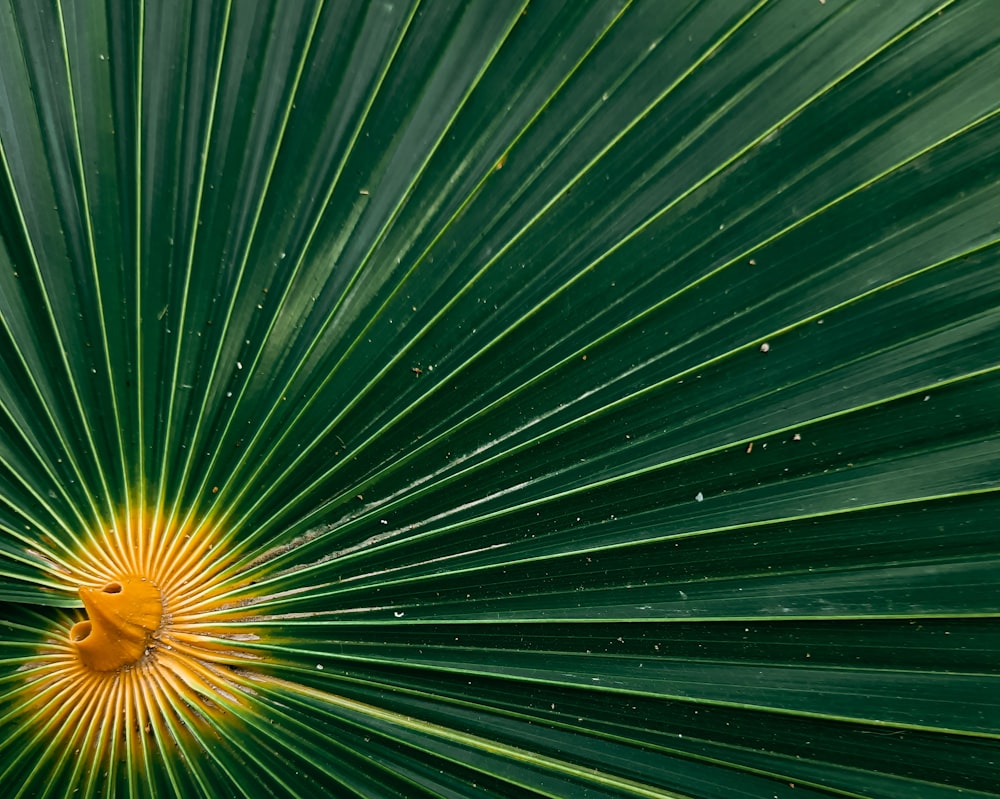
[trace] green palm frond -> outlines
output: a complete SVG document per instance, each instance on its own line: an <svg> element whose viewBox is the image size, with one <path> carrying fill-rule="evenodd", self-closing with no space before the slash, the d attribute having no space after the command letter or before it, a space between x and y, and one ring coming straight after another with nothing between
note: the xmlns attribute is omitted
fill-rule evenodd
<svg viewBox="0 0 1000 799"><path fill-rule="evenodd" d="M806 797L1000 796L1000 77L1000 6L990 0L686 2L127 2L3 0L0 12L0 777L5 796ZM80 643L103 623L78 588L127 598L148 578L156 608L118 667L94 666Z"/></svg>

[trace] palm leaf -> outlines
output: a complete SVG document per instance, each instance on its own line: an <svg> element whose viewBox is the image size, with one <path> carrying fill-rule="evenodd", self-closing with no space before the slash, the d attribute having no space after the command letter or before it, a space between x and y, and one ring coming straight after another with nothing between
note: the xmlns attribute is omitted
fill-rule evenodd
<svg viewBox="0 0 1000 799"><path fill-rule="evenodd" d="M1000 429L1000 9L992 2L360 3L7 2L0 12L0 780L13 796L432 796L923 797L997 795ZM86 619L77 589L149 577L162 595L163 616L141 659L107 671L89 667L70 628Z"/></svg>

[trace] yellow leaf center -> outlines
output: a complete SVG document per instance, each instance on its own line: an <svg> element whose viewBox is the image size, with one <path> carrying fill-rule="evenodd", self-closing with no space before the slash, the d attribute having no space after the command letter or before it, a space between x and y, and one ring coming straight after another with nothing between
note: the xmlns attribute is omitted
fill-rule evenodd
<svg viewBox="0 0 1000 799"><path fill-rule="evenodd" d="M90 619L74 624L70 631L70 639L82 663L92 670L101 672L114 671L124 666L138 662L146 653L152 638L159 628L163 612L163 602L159 589L151 582L140 576L128 576L118 581L112 581L100 588L81 586L79 592Z"/></svg>

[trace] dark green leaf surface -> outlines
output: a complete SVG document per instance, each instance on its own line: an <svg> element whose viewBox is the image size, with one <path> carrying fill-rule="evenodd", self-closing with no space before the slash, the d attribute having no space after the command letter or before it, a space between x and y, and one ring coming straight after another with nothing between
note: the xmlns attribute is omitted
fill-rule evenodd
<svg viewBox="0 0 1000 799"><path fill-rule="evenodd" d="M996 2L426 2L4 2L0 8L0 595L0 781L27 796L380 796L973 797L1000 795L1000 11ZM227 627L256 655L243 701L221 696L205 730L189 727L176 707L140 749L78 736L74 753L61 752L45 724L24 722L21 675L53 631L82 617L61 575L102 531L139 511L179 528L208 524L229 598L254 614ZM117 768L106 776L86 753L104 747Z"/></svg>

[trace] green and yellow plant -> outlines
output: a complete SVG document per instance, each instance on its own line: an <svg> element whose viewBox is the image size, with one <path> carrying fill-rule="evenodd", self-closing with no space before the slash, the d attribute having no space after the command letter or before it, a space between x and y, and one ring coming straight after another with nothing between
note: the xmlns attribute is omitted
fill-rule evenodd
<svg viewBox="0 0 1000 799"><path fill-rule="evenodd" d="M449 2L6 0L0 4L0 783L4 797L831 797L986 797L1000 794L1000 12L995 1Z"/></svg>

